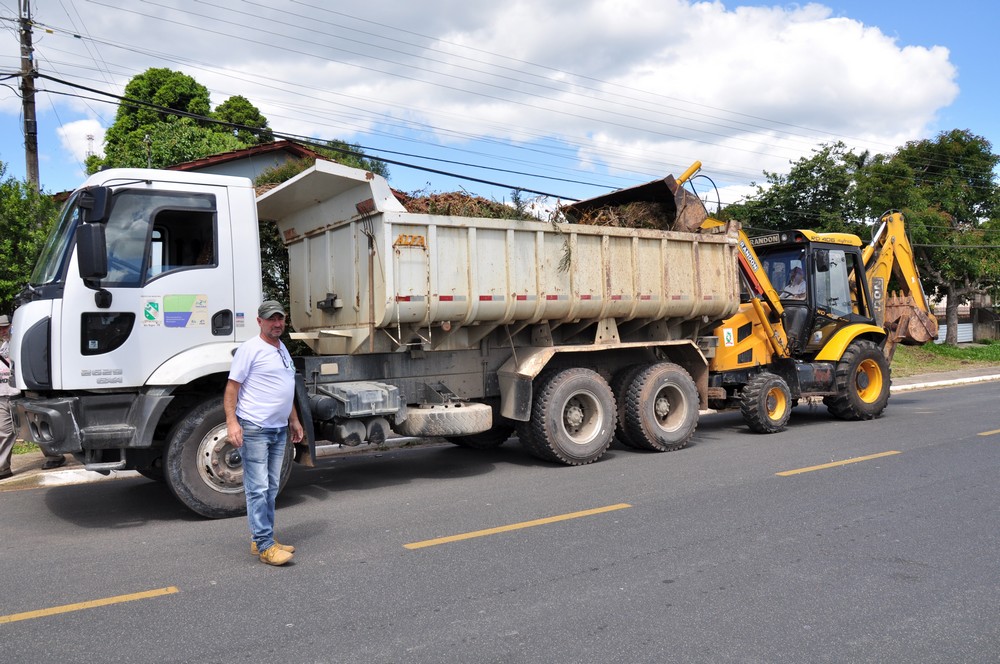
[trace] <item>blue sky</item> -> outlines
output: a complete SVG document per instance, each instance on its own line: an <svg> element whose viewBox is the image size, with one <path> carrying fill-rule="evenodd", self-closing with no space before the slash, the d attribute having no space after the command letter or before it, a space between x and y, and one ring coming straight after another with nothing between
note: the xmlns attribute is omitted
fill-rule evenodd
<svg viewBox="0 0 1000 664"><path fill-rule="evenodd" d="M215 106L236 93L251 99L278 132L351 141L396 160L501 183L499 187L391 165L391 184L406 191L467 191L503 200L515 186L577 199L679 172L698 158L726 203L740 199L765 170L781 171L822 143L840 139L855 147L886 153L906 142L958 127L986 137L1000 150L991 55L999 13L993 2L835 1L814 4L694 3L681 0L511 0L496 6L455 0L352 2L324 5L318 0L211 0L141 0L123 5L105 0L34 0L35 36L40 71L57 78L119 95L128 79L152 66L182 70L209 88ZM88 147L100 152L103 130L114 120L114 106L92 99L98 96L44 79L38 99L42 185L47 192L71 189L83 179L82 160ZM0 87L0 158L16 178L25 174L16 79ZM16 0L0 0L0 73L17 71Z"/></svg>

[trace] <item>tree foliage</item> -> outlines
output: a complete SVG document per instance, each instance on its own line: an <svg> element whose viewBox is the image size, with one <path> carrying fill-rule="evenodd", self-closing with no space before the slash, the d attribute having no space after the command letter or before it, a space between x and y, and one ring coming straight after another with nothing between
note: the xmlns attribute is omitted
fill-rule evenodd
<svg viewBox="0 0 1000 664"><path fill-rule="evenodd" d="M38 193L34 187L25 182L6 176L7 165L0 161L0 228L4 229L0 237L0 313L9 315L12 311L14 298L26 284L44 242L58 213L58 206L50 196Z"/></svg>
<svg viewBox="0 0 1000 664"><path fill-rule="evenodd" d="M89 156L85 165L89 174L107 167L146 167L161 168L214 154L241 149L273 139L267 120L245 97L235 95L223 103L212 113L209 90L188 75L165 68L152 68L133 78L125 88L125 97L129 100L120 105L114 122L105 135L105 156ZM213 119L240 126L236 128L217 123Z"/></svg>
<svg viewBox="0 0 1000 664"><path fill-rule="evenodd" d="M239 94L228 99L217 107L214 113L216 119L229 124L239 126L236 128L219 126L219 130L233 133L240 142L249 145L273 141L273 134L267 126L268 122L258 109L244 97Z"/></svg>

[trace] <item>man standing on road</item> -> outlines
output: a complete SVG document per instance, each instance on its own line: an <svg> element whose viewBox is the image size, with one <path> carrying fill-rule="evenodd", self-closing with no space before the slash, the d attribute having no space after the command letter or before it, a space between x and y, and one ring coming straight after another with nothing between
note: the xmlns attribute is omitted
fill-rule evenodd
<svg viewBox="0 0 1000 664"><path fill-rule="evenodd" d="M235 448L242 448L243 474L249 525L252 538L251 552L268 565L283 565L292 559L295 547L278 543L274 538L274 512L285 448L289 435L293 444L303 439L303 429L293 406L295 370L289 354L280 338L285 329L285 311L277 301L270 300L260 304L257 320L261 334L242 344L235 353L224 396L229 441Z"/></svg>
<svg viewBox="0 0 1000 664"><path fill-rule="evenodd" d="M0 315L0 479L5 479L11 477L13 473L11 469L11 457L17 433L14 431L11 398L20 393L10 385L9 342L10 321L7 315Z"/></svg>

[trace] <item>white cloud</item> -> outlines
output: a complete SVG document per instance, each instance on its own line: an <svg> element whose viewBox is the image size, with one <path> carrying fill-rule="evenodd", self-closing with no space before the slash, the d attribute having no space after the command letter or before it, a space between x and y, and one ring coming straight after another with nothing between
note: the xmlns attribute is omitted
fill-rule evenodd
<svg viewBox="0 0 1000 664"><path fill-rule="evenodd" d="M87 119L67 123L60 126L57 131L61 145L72 160L82 164L90 153L103 154L103 145L105 130L96 119Z"/></svg>
<svg viewBox="0 0 1000 664"><path fill-rule="evenodd" d="M837 17L825 5L746 7L680 0L515 0L505 3L383 1L341 11L338 4L222 1L211 4L169 0L114 10L99 2L86 13L86 34L100 41L88 42L57 32L38 41L41 68L90 87L120 92L129 78L152 66L183 70L213 91L213 105L240 93L260 108L276 131L355 142L422 154L442 145L468 151L446 153L448 158L570 178L602 178L614 187L680 171L697 158L725 185L760 181L762 170L779 171L823 142L838 140L884 153L928 132L938 113L957 97L957 73L946 48L910 46L858 21ZM99 149L102 133L92 121L69 123L59 135L69 155L80 160L90 133ZM70 23L58 8L37 20L58 26Z"/></svg>

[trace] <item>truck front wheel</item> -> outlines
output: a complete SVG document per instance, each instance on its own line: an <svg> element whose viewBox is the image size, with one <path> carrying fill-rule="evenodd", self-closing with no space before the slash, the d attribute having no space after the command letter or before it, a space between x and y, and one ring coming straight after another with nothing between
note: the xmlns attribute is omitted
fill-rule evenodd
<svg viewBox="0 0 1000 664"><path fill-rule="evenodd" d="M212 518L225 518L246 514L242 459L239 450L229 443L223 402L220 396L205 402L196 407L177 423L169 436L165 459L165 474L168 485L177 498L187 507L201 516ZM294 445L286 444L280 487L283 488L290 474Z"/></svg>
<svg viewBox="0 0 1000 664"><path fill-rule="evenodd" d="M543 374L537 381L529 422L518 423L518 433L522 443L530 452L541 458L571 465L584 465L597 460L607 451L615 432L616 418L615 400L609 385L600 375L589 369L574 368Z"/></svg>

